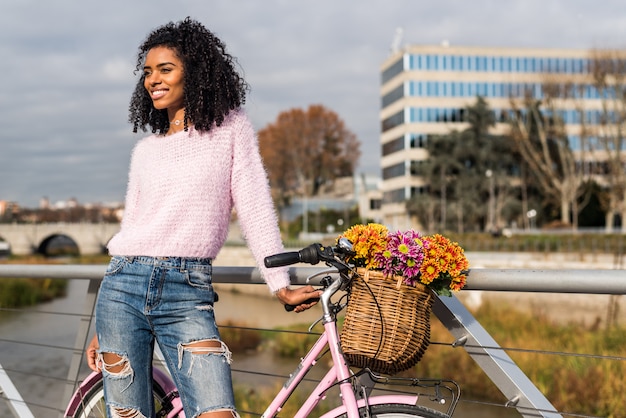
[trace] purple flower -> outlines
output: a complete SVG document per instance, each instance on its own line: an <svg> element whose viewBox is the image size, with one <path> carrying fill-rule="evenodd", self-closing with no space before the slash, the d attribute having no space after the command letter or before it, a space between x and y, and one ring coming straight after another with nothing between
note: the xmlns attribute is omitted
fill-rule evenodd
<svg viewBox="0 0 626 418"><path fill-rule="evenodd" d="M409 230L404 232L398 231L388 235L386 250L377 255L377 260L382 266L382 270L385 275L390 276L396 275L403 276L406 284L412 285L417 281L422 263L424 258L424 244L418 231Z"/></svg>

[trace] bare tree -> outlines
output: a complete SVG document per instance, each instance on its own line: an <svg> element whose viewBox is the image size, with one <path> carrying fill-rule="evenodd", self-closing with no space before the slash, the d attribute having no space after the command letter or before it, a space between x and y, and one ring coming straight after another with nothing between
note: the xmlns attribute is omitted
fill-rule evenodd
<svg viewBox="0 0 626 418"><path fill-rule="evenodd" d="M559 206L561 222L565 224L572 224L576 229L579 210L578 201L585 189L581 186L587 175L580 168L579 162L584 159L584 149L580 155L575 154L569 144L568 133L560 111L561 107L571 96L572 85L565 80L546 77L543 86L544 100L537 100L527 93L522 101L514 98L510 100L513 113L511 124L511 136L514 140L521 155L546 198ZM583 141L586 135L581 129L580 136Z"/></svg>
<svg viewBox="0 0 626 418"><path fill-rule="evenodd" d="M602 174L605 180L606 192L606 230L611 231L614 224L615 217L620 215L622 232L626 231L626 142L624 127L626 120L626 51L608 50L592 50L590 62L593 85L596 89L601 106L599 118L592 127L592 134L595 139L592 150L598 160L606 163L606 168Z"/></svg>

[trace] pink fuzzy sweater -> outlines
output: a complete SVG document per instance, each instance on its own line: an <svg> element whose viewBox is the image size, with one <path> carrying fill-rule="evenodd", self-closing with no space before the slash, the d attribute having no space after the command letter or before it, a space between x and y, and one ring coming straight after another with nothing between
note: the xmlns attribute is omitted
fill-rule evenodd
<svg viewBox="0 0 626 418"><path fill-rule="evenodd" d="M108 249L111 255L139 256L216 257L227 237L232 208L235 208L242 232L264 278L272 292L289 285L288 269L284 268L266 269L263 264L263 257L284 251L277 223L277 218L271 197L266 173L259 153L256 135L243 109L230 112L221 127L215 127L208 132L200 133L192 128L169 136L151 135L139 141L132 154L129 175L125 211L120 230L109 242Z"/></svg>

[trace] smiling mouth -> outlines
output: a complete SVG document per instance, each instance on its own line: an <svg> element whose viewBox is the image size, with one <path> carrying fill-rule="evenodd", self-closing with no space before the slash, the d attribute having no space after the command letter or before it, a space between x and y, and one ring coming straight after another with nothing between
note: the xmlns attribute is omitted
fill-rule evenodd
<svg viewBox="0 0 626 418"><path fill-rule="evenodd" d="M151 92L151 96L153 99L157 99L163 97L167 92L167 90L161 89L159 90L155 90Z"/></svg>

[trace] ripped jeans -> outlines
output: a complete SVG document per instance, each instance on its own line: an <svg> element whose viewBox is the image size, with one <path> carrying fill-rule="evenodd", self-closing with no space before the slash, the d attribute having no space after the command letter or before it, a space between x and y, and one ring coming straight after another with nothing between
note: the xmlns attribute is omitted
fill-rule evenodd
<svg viewBox="0 0 626 418"><path fill-rule="evenodd" d="M230 366L232 354L221 341L214 317L213 306L215 294L212 285L212 268L210 259L134 257L113 256L107 269L99 292L96 307L96 330L100 347L98 353L104 377L105 398L110 417L154 417L151 374L154 341L158 343L180 394L186 416L194 418L205 412L230 410L236 418Z"/></svg>

